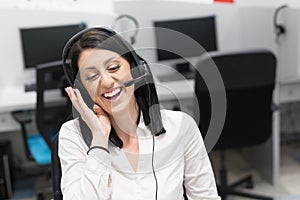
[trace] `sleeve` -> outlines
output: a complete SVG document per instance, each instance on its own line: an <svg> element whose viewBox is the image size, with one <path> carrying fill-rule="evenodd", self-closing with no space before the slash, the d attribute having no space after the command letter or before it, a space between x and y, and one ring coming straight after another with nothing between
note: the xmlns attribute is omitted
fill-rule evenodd
<svg viewBox="0 0 300 200"><path fill-rule="evenodd" d="M60 159L62 170L61 187L64 199L72 200L74 199L79 200L86 199L91 199L106 200L110 198L111 188L111 181L110 177L111 165L111 159L110 154L100 149L94 149L89 152L89 155L87 155L86 147L83 141L80 137L78 132L67 126L63 125L59 133L59 149L58 151Z"/></svg>
<svg viewBox="0 0 300 200"><path fill-rule="evenodd" d="M221 199L218 195L213 171L211 165L201 134L197 125L193 119L189 116L185 117L187 128L185 134L185 154L184 181L184 185L186 192L186 194L189 200L197 200L201 199L210 200L219 200Z"/></svg>

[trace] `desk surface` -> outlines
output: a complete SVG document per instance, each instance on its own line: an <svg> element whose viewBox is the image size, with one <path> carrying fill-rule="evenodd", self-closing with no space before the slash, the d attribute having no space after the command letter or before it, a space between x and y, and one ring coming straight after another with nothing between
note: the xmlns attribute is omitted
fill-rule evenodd
<svg viewBox="0 0 300 200"><path fill-rule="evenodd" d="M10 87L0 88L0 112L10 112L15 110L26 109L32 109L35 107L36 99L36 92L25 92L23 86L8 86ZM192 98L194 89L194 80L185 81L187 80L181 80L183 81L165 82L157 82L156 85L158 94L160 101L166 101L174 99L174 97L183 99L184 98ZM57 97L57 93L55 95L53 91L53 98Z"/></svg>
<svg viewBox="0 0 300 200"><path fill-rule="evenodd" d="M30 109L35 107L36 97L36 92L26 92L24 91L24 87L19 86L8 86L10 87L1 88L0 91L0 112L9 112L14 110L25 109Z"/></svg>
<svg viewBox="0 0 300 200"><path fill-rule="evenodd" d="M25 109L32 109L35 107L36 99L36 92L25 92L24 87L10 86L12 87L0 88L0 117L2 117L0 120L0 132L3 131L15 130L17 125L11 117L10 123L9 120L10 112L14 110ZM174 98L180 99L193 98L194 96L194 80L184 81L164 82L156 82L157 91L160 101L167 101L174 100ZM264 173L263 169L262 171L263 174L267 174L266 177L269 177L270 181L275 183L278 178L279 158L279 129L280 129L278 120L274 120L275 122L273 135L272 142L262 151L259 152L267 152L269 158L271 154L271 156L273 161L269 163L265 156L262 156L262 161L266 159L267 163L261 165L264 169L268 169L268 173ZM277 98L279 103L283 103L300 100L300 82L296 82L298 83L281 84L281 86L279 82L278 93L275 98ZM271 176L268 175L271 173Z"/></svg>
<svg viewBox="0 0 300 200"><path fill-rule="evenodd" d="M25 92L23 86L8 86L10 87L0 88L0 113L5 112L10 112L14 110L25 109L32 109L35 107L36 99L36 92ZM156 82L156 86L160 102L161 101L167 101L177 99L194 98L194 80L180 80L182 81L162 82ZM279 89L277 98L279 103L285 103L297 101L300 101L300 81L298 82L289 83L281 84L279 82ZM56 98L57 98L57 95L52 95Z"/></svg>

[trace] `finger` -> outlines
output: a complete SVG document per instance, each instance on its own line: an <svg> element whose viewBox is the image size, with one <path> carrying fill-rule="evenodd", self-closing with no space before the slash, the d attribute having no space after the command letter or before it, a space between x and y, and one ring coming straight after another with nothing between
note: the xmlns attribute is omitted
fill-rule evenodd
<svg viewBox="0 0 300 200"><path fill-rule="evenodd" d="M82 99L79 91L74 91L76 90L70 87L67 87L66 89L66 93L67 92L70 99L73 105L79 113L82 113L84 111L84 107L83 105L84 103Z"/></svg>
<svg viewBox="0 0 300 200"><path fill-rule="evenodd" d="M74 94L76 95L77 101L79 105L81 108L81 109L86 110L84 111L90 110L90 109L85 102L79 90L78 89L74 89Z"/></svg>
<svg viewBox="0 0 300 200"><path fill-rule="evenodd" d="M71 87L67 87L66 89L65 87L65 90L67 93L69 97L73 104L74 102L75 104L74 100L76 99L73 99L77 97L75 96L72 88Z"/></svg>

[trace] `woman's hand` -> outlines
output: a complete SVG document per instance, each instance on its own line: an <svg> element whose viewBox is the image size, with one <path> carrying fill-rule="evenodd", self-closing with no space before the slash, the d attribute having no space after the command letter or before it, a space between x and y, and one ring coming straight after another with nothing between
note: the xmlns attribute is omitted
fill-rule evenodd
<svg viewBox="0 0 300 200"><path fill-rule="evenodd" d="M95 104L93 108L94 112L89 108L83 100L81 94L78 89L74 89L70 87L65 88L65 89L73 105L80 114L82 119L83 119L90 129L93 135L93 138L92 145L97 145L101 144L107 147L108 139L111 128L111 124L109 119L107 115L102 109L101 107ZM105 139L105 143L103 143L103 139Z"/></svg>

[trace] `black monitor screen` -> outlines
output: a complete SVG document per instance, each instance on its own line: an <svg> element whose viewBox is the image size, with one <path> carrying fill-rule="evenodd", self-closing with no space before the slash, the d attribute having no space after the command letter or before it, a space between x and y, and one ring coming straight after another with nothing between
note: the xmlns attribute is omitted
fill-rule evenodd
<svg viewBox="0 0 300 200"><path fill-rule="evenodd" d="M63 47L70 38L77 33L85 28L85 23L80 23L82 24L59 26L44 27L30 28L24 28L20 29L21 38L22 44L23 56L25 68L29 68L34 67L39 64L54 61L61 60Z"/></svg>
<svg viewBox="0 0 300 200"><path fill-rule="evenodd" d="M174 32L167 31L167 32L162 29L156 29L159 28L163 28L172 30L177 31L193 39L199 44L207 51L213 51L217 50L216 28L215 25L215 16L209 16L205 17L187 19L183 19L163 21L158 21L154 22L155 31L157 47L157 56L158 60L165 60L178 58L185 57L190 57L199 56L201 53L195 44L195 42L191 42L191 40L183 38L179 36Z"/></svg>

